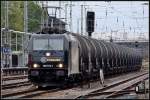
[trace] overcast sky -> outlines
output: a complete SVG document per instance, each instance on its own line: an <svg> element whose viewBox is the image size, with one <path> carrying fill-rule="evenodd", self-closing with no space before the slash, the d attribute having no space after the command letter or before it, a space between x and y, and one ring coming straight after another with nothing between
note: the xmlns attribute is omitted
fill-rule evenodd
<svg viewBox="0 0 150 100"><path fill-rule="evenodd" d="M80 33L81 35L81 5L90 5L88 6L84 6L83 13L83 35L87 35L87 33L85 31L85 25L86 11L94 11L95 13L95 31L93 34L93 38L96 38L109 39L109 38L111 31L116 31L118 32L113 32L112 37L118 39L123 39L123 33L126 32L127 32L127 38L130 39L136 39L143 33L144 36L140 36L143 37L145 37L147 40L149 36L149 13L148 9L149 5L148 1L113 1L109 2L99 1L73 1L72 4L73 4L72 9L72 25L71 29L69 26L70 22L70 6L68 5L66 6L67 8L67 30L76 33ZM65 4L70 4L70 1L63 1L62 3L61 1L61 6L63 9L62 11L61 9L61 13L59 16L59 11L57 11L57 17L65 18L65 8ZM51 6L59 6L59 1L48 1L48 5ZM144 3L148 3L148 5L141 5ZM49 14L50 14L52 10L50 8L49 10Z"/></svg>

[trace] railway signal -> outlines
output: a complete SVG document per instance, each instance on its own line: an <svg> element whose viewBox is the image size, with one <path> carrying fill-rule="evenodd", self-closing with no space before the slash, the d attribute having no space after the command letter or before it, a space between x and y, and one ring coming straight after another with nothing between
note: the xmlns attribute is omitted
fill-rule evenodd
<svg viewBox="0 0 150 100"><path fill-rule="evenodd" d="M86 24L86 31L88 32L88 36L91 37L92 33L93 31L94 33L94 29L95 17L95 12L88 11L87 13Z"/></svg>

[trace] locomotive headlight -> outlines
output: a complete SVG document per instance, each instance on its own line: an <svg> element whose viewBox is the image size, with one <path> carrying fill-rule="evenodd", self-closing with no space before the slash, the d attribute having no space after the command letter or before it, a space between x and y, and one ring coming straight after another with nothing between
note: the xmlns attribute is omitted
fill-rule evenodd
<svg viewBox="0 0 150 100"><path fill-rule="evenodd" d="M48 51L46 54L46 56L50 56L51 55Z"/></svg>
<svg viewBox="0 0 150 100"><path fill-rule="evenodd" d="M34 69L35 68L40 67L40 65L38 64L33 64Z"/></svg>
<svg viewBox="0 0 150 100"><path fill-rule="evenodd" d="M61 68L63 67L63 64L59 64L58 67Z"/></svg>

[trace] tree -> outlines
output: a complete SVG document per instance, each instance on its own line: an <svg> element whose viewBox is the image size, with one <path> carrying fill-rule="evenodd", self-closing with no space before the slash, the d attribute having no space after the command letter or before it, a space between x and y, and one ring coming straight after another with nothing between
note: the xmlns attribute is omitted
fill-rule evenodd
<svg viewBox="0 0 150 100"><path fill-rule="evenodd" d="M9 11L8 15L9 29L11 29L19 31L24 31L24 19L23 21L24 17L24 1L9 1ZM36 32L40 31L41 16L42 12L42 8L38 5L36 4L32 1L28 1L28 32ZM5 24L5 11L6 13L5 6L5 1L1 1L1 26L4 27L6 26L4 26Z"/></svg>
<svg viewBox="0 0 150 100"><path fill-rule="evenodd" d="M18 31L24 31L24 1L8 1L8 8L9 6L8 11L9 11L8 14L8 19L9 29L12 29ZM32 1L28 1L28 32L36 32L40 31L41 16L42 12L42 8L40 6L36 4ZM5 11L6 13L5 5L5 1L1 1L1 28L5 27ZM22 47L20 43L22 42L22 36L21 34L17 34L18 39L17 44L18 42L17 47L19 51ZM12 43L15 43L16 39L16 34L14 33L12 33ZM12 50L15 50L16 46L12 44ZM4 33L3 35L5 35Z"/></svg>
<svg viewBox="0 0 150 100"><path fill-rule="evenodd" d="M28 19L29 17L28 22L28 31L31 32L36 32L40 30L41 16L42 12L42 8L40 6L36 6L38 5L33 2L31 0L28 4Z"/></svg>
<svg viewBox="0 0 150 100"><path fill-rule="evenodd" d="M24 26L23 17L23 1L9 1L9 8L10 6L9 13L9 28L12 29L19 31L23 31L23 27L24 29L23 24Z"/></svg>
<svg viewBox="0 0 150 100"><path fill-rule="evenodd" d="M5 13L5 10L4 5L5 5L4 1L1 1L1 27L4 27L5 25L5 15L4 17Z"/></svg>

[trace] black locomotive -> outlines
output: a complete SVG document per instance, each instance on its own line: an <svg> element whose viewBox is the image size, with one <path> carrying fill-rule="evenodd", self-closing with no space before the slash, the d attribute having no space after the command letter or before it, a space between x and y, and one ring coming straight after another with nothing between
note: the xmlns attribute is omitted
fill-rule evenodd
<svg viewBox="0 0 150 100"><path fill-rule="evenodd" d="M133 49L126 47L121 46L114 43L111 43L100 40L95 39L77 34L67 32L63 34L33 34L31 37L29 44L29 69L28 76L30 81L39 86L43 86L43 85L47 86L62 85L75 82L80 82L84 80L96 79L100 77L100 69L103 69L104 75L107 76L114 74L121 73L123 73L136 70L140 70L142 62L142 56L140 52L134 49Z"/></svg>

